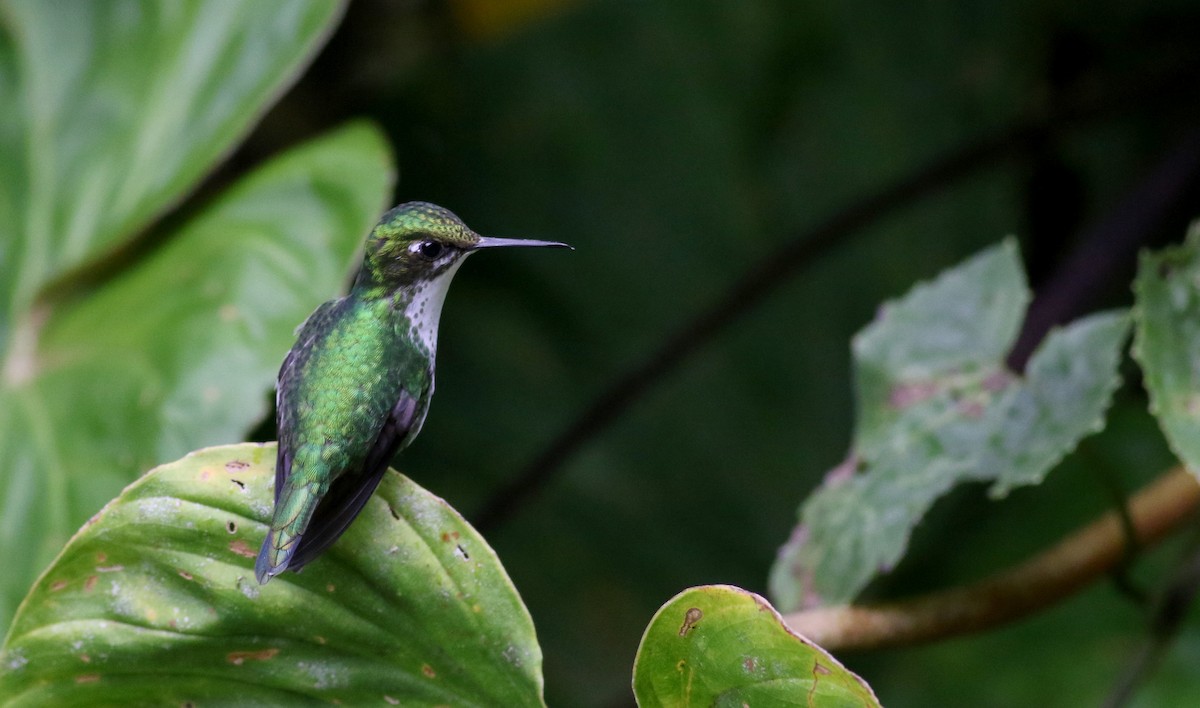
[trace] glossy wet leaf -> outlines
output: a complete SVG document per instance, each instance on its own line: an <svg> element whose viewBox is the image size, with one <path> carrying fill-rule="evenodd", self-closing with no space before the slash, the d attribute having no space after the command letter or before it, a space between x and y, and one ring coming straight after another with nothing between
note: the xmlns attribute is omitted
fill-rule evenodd
<svg viewBox="0 0 1200 708"><path fill-rule="evenodd" d="M1135 285L1135 354L1145 376L1144 381L1151 400L1151 408L1172 448L1194 474L1200 474L1200 223L1191 229L1185 244L1155 253L1143 253Z"/></svg>
<svg viewBox="0 0 1200 708"><path fill-rule="evenodd" d="M0 7L4 20L0 34L0 94L4 108L0 121L0 229L7 252L0 259L0 322L12 322L47 281L133 236L212 168L296 74L341 14L343 3L323 0L268 0L246 3L210 2L145 3L138 0L5 0ZM0 340L7 328L0 323Z"/></svg>
<svg viewBox="0 0 1200 708"><path fill-rule="evenodd" d="M869 686L817 645L792 632L764 598L732 586L716 585L687 589L665 604L654 616L646 630L635 660L633 683L635 697L641 707L804 705L816 708L880 706Z"/></svg>
<svg viewBox="0 0 1200 708"><path fill-rule="evenodd" d="M392 176L387 146L375 128L356 124L293 150L251 174L185 224L145 260L89 297L56 309L42 328L39 345L24 364L27 370L0 391L0 555L7 563L0 585L0 626L4 626L29 584L78 527L141 471L197 447L238 439L268 412L269 392L280 361L293 341L293 330L317 304L342 290L353 255L384 205Z"/></svg>
<svg viewBox="0 0 1200 708"><path fill-rule="evenodd" d="M935 500L958 483L989 480L992 496L1002 496L1014 486L1038 483L1085 436L1100 429L1118 379L1117 369L1128 327L1128 315L1116 311L1093 315L1050 333L1030 359L1023 377L1007 369L1003 359L1017 336L1029 295L1015 245L1008 241L973 258L884 307L879 318L857 335L853 343L858 409L852 457L830 473L802 507L800 523L781 552L771 573L771 595L784 610L850 601L877 573L889 571L903 557L912 530Z"/></svg>
<svg viewBox="0 0 1200 708"><path fill-rule="evenodd" d="M452 508L398 473L389 473L345 537L300 573L284 573L262 587L255 581L253 565L271 508L275 446L250 443L206 449L154 470L128 488L75 536L25 599L0 654L0 693L16 705L280 705L327 704L528 706L541 704L541 656L530 617L491 548Z"/></svg>

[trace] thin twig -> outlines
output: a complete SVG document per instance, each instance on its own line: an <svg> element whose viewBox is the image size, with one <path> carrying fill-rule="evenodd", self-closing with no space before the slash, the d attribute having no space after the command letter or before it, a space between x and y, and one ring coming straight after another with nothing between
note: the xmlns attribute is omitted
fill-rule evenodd
<svg viewBox="0 0 1200 708"><path fill-rule="evenodd" d="M1149 635L1125 666L1104 703L1104 708L1120 708L1128 704L1134 697L1136 690L1157 667L1178 635L1189 608L1195 600L1200 587L1200 533L1194 533L1187 549L1158 600L1151 622Z"/></svg>
<svg viewBox="0 0 1200 708"><path fill-rule="evenodd" d="M1111 511L1028 561L976 583L940 591L902 601L875 605L830 607L790 614L784 618L793 629L830 651L843 651L908 645L977 632L1018 620L1052 605L1087 586L1123 562L1127 541L1117 512ZM1174 468L1137 493L1130 502L1129 511L1138 542L1143 546L1153 545L1187 521L1200 504L1200 483L1182 468Z"/></svg>
<svg viewBox="0 0 1200 708"><path fill-rule="evenodd" d="M1122 561L1112 569L1111 577L1115 588L1135 603L1142 606L1147 604L1149 597L1147 593L1133 581L1129 571L1141 550L1129 504L1129 494L1119 480L1119 476L1104 456L1093 453L1090 440L1083 440L1076 451L1091 469L1095 470L1094 477L1098 479L1111 501L1113 511L1117 514L1124 537L1124 551Z"/></svg>

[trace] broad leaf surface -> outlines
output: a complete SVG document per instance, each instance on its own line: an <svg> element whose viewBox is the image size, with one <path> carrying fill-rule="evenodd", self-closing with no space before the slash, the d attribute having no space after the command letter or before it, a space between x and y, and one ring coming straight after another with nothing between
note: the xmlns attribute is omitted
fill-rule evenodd
<svg viewBox="0 0 1200 708"><path fill-rule="evenodd" d="M260 587L252 569L271 509L275 446L246 443L202 450L154 470L129 487L79 531L25 599L0 654L0 693L13 705L366 705L541 706L541 657L531 619L494 552L450 506L399 474L388 473L363 512L339 542L300 573L285 573Z"/></svg>
<svg viewBox="0 0 1200 708"><path fill-rule="evenodd" d="M1153 413L1173 450L1194 474L1200 475L1200 223L1191 229L1185 244L1155 253L1144 253L1134 285L1136 300L1134 314L1136 324L1134 354L1141 366Z"/></svg>
<svg viewBox="0 0 1200 708"><path fill-rule="evenodd" d="M1015 486L1038 483L1085 436L1100 429L1119 378L1117 371L1129 320L1124 312L1097 313L1051 333L1030 359L1024 377L1007 369L1003 358L1015 340L1029 296L1014 243L1006 241L885 306L879 318L860 333L853 342L858 408L854 446L849 460L833 470L802 507L800 523L781 551L771 574L771 594L784 610L848 602L878 573L889 571L903 556L912 530L936 499L958 483L991 480L993 496L1002 496Z"/></svg>
<svg viewBox="0 0 1200 708"><path fill-rule="evenodd" d="M869 686L819 647L792 631L764 598L732 586L716 585L690 588L666 603L654 616L646 630L635 660L633 683L635 696L641 708L703 706L807 705L815 708L880 706Z"/></svg>
<svg viewBox="0 0 1200 708"><path fill-rule="evenodd" d="M185 193L246 132L317 47L340 15L344 3L320 0L265 0L247 3L209 2L144 3L137 0L68 0L64 2L5 0L0 7L0 98L5 109L0 119L0 244L0 322L11 324L46 281L127 239ZM0 342L8 326L0 323Z"/></svg>
<svg viewBox="0 0 1200 708"><path fill-rule="evenodd" d="M5 626L17 602L38 573L80 525L142 470L198 447L239 438L268 411L268 390L296 327L317 304L342 290L353 254L380 211L390 186L391 170L387 147L375 128L357 124L296 149L259 169L190 221L139 266L86 299L55 313L44 327L40 344L22 379L0 390L0 555L8 563L0 583L0 627Z"/></svg>

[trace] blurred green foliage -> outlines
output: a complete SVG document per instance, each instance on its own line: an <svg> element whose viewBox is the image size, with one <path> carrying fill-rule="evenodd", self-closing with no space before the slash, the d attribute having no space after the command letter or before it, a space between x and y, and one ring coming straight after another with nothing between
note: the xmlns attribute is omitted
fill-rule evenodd
<svg viewBox="0 0 1200 708"><path fill-rule="evenodd" d="M1064 254L1196 126L1199 7L1183 0L1082 5L1064 2L888 3L876 0L803 7L780 0L573 3L515 31L481 40L456 23L455 5L357 0L324 52L208 187L216 189L263 157L358 114L375 118L395 146L402 175L396 202L417 197L445 204L484 234L569 240L576 257L553 262L499 255L463 269L443 314L437 398L420 440L396 465L469 517L611 380L649 352L674 328L711 303L736 276L789 238L940 155L1024 120L1040 121L980 168L852 235L664 378L617 423L586 445L533 500L488 536L529 607L545 654L547 698L552 705L620 705L629 701L629 668L648 617L680 588L721 581L760 591L800 501L847 449L852 435L849 341L882 302L1010 232L1021 235L1036 294ZM1119 393L1108 426L1037 488L992 505L981 488L960 488L938 503L915 533L906 562L867 590L869 596L896 595L971 579L1025 555L1108 506L1110 481L1130 489L1171 462L1139 389ZM946 705L989 688L981 705L1036 703L1052 673L1057 694L1095 703L1147 631L1141 611L1109 587L1096 587L1078 600L1016 628L937 646L847 658L889 706ZM1186 668L1200 634L1190 629L1141 699L1200 700L1200 685ZM273 314L282 322L328 296L351 248L341 246L318 282L299 276L295 308ZM282 334L259 352L254 376L229 382L239 392L268 389L267 362L287 348ZM14 97L24 65L10 42L0 48L0 96ZM1190 210L1144 228L1148 243L1178 237ZM1128 278L1122 274L1085 309L1128 302ZM1172 557L1168 548L1138 564L1136 577L1153 584ZM57 406L39 421L67 431L73 410ZM98 424L75 429L89 445L114 438ZM100 508L96 502L59 516L60 530ZM20 194L0 198L2 218L25 203ZM2 16L8 30L21 15L9 1ZM6 146L26 128L2 125ZM2 490L6 510L20 507L11 490ZM16 262L4 237L3 268ZM0 171L26 163L0 159Z"/></svg>
<svg viewBox="0 0 1200 708"><path fill-rule="evenodd" d="M287 85L340 15L340 6L329 2L154 5L131 1L61 5L15 0L0 4L0 92L9 107L0 118L0 168L10 172L0 182L0 346L3 363L0 405L0 555L6 563L0 586L0 626L6 626L31 583L77 528L141 472L203 445L236 439L268 412L267 392L297 321L341 287L352 254L382 207L392 178L389 151L376 129L359 124L301 146L165 222L158 222L249 129L270 99Z"/></svg>
<svg viewBox="0 0 1200 708"><path fill-rule="evenodd" d="M1200 470L1200 370L1196 360L1200 347L1200 221L1189 232L1186 244L1156 253L1143 254L1134 288L1137 295L1135 314L1138 323L1135 355L1146 376L1146 388L1155 414L1173 450L1191 470Z"/></svg>

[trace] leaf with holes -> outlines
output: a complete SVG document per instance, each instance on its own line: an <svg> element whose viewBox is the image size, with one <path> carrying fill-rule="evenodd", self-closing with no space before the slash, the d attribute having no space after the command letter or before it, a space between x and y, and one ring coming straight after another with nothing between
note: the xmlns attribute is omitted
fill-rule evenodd
<svg viewBox="0 0 1200 708"><path fill-rule="evenodd" d="M1092 315L1049 334L1029 361L1023 377L1005 367L1005 357L1016 338L1029 296L1015 244L1010 240L975 257L884 307L878 319L856 335L853 344L858 410L852 456L828 474L824 482L802 506L800 523L781 550L771 573L771 597L785 610L848 602L875 576L896 566L906 550L910 534L935 500L958 483L990 481L993 496L1002 496L1015 486L1037 484L1086 435L1098 431L1120 378L1117 371L1130 319L1124 311Z"/></svg>
<svg viewBox="0 0 1200 708"><path fill-rule="evenodd" d="M668 602L655 614L645 632L635 660L633 686L639 706L672 708L690 706L805 705L821 708L879 707L878 701L868 685L821 648L792 631L764 598L736 587L719 585L687 589Z"/></svg>
<svg viewBox="0 0 1200 708"><path fill-rule="evenodd" d="M252 567L270 515L275 445L240 444L203 450L153 470L123 492L77 533L23 601L0 654L0 695L26 705L195 704L277 705L302 703L536 706L542 704L541 656L530 617L491 547L452 508L398 473L389 473L347 534L301 573L286 573L259 587Z"/></svg>

